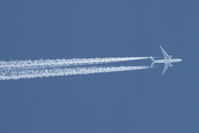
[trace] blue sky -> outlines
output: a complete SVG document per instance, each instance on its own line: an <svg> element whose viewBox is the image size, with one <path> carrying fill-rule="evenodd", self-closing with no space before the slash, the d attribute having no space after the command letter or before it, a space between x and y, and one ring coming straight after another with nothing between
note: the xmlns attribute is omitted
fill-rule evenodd
<svg viewBox="0 0 199 133"><path fill-rule="evenodd" d="M0 133L21 133L34 132L41 133L45 132L52 133L63 133L67 132L74 133L78 132L95 133L127 132L146 133L190 132L194 133L198 132L198 121L199 117L198 98L198 58L199 15L198 2L193 0L186 1L182 0L169 0L165 1L153 0L149 1L145 0L82 0L16 0L7 1L3 0L0 3L0 60L48 59L67 58L74 58L143 56L154 56L163 57L158 45L162 45L168 53L176 57L182 58L183 62L174 64L174 67L169 69L163 78L160 76L163 66L150 70L103 74L36 79L22 80L0 81ZM149 65L150 61L146 62L140 62Z"/></svg>

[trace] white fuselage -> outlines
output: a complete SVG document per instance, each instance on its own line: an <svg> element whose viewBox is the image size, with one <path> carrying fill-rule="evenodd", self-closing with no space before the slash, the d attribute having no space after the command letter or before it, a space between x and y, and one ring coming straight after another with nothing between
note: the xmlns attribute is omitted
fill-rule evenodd
<svg viewBox="0 0 199 133"><path fill-rule="evenodd" d="M159 60L155 60L154 63L170 63L181 62L183 60L181 59L161 59Z"/></svg>

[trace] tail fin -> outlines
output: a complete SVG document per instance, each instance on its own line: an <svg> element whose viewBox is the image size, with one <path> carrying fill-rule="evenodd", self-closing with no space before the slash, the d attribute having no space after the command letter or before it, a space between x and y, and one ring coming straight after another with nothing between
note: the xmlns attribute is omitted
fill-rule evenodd
<svg viewBox="0 0 199 133"><path fill-rule="evenodd" d="M153 67L155 63L153 62L152 61L150 68L154 68Z"/></svg>
<svg viewBox="0 0 199 133"><path fill-rule="evenodd" d="M150 58L152 62L150 67L152 68L153 67L155 63L155 59L152 57Z"/></svg>
<svg viewBox="0 0 199 133"><path fill-rule="evenodd" d="M150 57L151 61L154 62L155 61L154 57Z"/></svg>

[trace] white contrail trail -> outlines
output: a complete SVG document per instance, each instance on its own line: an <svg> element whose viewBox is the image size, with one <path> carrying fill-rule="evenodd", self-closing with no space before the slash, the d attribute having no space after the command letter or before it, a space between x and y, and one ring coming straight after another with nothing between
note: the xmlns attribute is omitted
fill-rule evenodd
<svg viewBox="0 0 199 133"><path fill-rule="evenodd" d="M90 74L101 73L115 72L124 71L139 70L151 68L148 66L119 66L117 67L88 67L70 68L44 68L40 69L40 68L24 70L22 69L18 70L18 69L9 70L1 71L0 74L0 80L9 80L16 79L14 80L21 79L37 78L48 77L61 76L78 75Z"/></svg>
<svg viewBox="0 0 199 133"><path fill-rule="evenodd" d="M67 66L84 65L102 64L107 63L122 62L126 61L141 60L148 59L152 57L111 57L109 58L91 58L85 59L87 58L79 59L80 58L74 59L56 59L52 60L48 59L44 60L44 59L39 60L35 60L31 61L32 60L10 61L0 61L0 69L17 68L22 67L26 67L35 68L33 67L41 68L50 67Z"/></svg>

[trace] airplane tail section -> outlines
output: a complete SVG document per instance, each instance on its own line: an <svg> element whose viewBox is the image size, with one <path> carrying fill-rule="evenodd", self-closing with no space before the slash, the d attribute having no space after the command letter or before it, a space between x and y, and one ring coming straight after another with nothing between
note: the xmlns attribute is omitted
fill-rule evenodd
<svg viewBox="0 0 199 133"><path fill-rule="evenodd" d="M150 68L154 68L153 67L155 63L153 62L152 61Z"/></svg>
<svg viewBox="0 0 199 133"><path fill-rule="evenodd" d="M152 57L150 58L152 62L150 67L152 68L153 67L155 63L155 59Z"/></svg>
<svg viewBox="0 0 199 133"><path fill-rule="evenodd" d="M155 61L154 57L150 57L151 61L154 62Z"/></svg>

